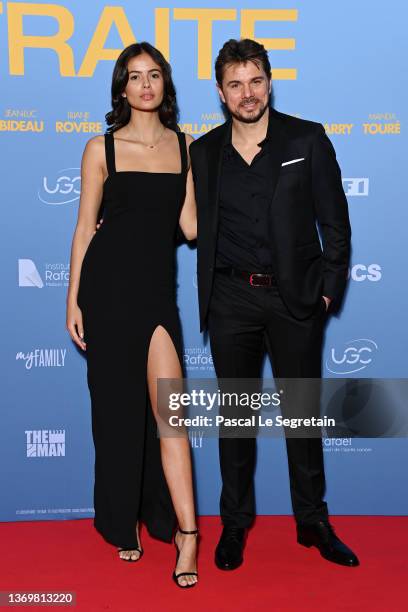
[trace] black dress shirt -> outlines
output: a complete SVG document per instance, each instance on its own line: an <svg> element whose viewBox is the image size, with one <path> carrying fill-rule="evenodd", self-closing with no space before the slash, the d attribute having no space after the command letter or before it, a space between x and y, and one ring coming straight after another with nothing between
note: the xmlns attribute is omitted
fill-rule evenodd
<svg viewBox="0 0 408 612"><path fill-rule="evenodd" d="M249 166L231 143L231 131L223 152L223 158L221 172L218 239L216 257L216 268L228 266L251 272L272 272L272 265L271 246L268 228L269 224L268 220L270 200L268 196L268 174L270 163L270 158L267 144L272 135L269 122L267 135L265 139L257 145L261 147Z"/></svg>

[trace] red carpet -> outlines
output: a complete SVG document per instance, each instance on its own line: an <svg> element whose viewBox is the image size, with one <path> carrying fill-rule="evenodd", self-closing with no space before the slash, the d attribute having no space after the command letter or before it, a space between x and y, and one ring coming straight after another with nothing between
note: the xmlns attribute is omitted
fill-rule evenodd
<svg viewBox="0 0 408 612"><path fill-rule="evenodd" d="M353 548L360 558L361 567L347 568L325 562L315 548L307 549L296 544L293 519L289 517L259 517L249 535L243 566L234 572L221 572L213 564L213 553L220 531L219 517L202 517L200 521L201 537L199 564L200 584L194 588L182 592L170 579L175 558L174 547L149 538L144 528L141 535L145 553L140 563L132 564L118 560L114 547L104 542L94 529L90 520L5 523L0 524L2 547L0 571L0 590L68 590L76 592L77 606L63 608L81 611L111 610L115 612L149 611L230 612L272 610L279 612L338 611L364 611L399 612L407 609L408 557L408 517L332 517L332 523L339 536ZM44 606L30 606L29 610L45 610Z"/></svg>

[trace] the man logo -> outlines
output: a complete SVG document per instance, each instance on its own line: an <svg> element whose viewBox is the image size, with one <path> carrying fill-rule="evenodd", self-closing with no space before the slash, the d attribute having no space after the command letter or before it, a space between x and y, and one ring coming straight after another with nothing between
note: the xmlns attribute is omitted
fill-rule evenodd
<svg viewBox="0 0 408 612"><path fill-rule="evenodd" d="M25 430L26 438L27 452L26 456L30 458L47 457L65 457L65 430Z"/></svg>
<svg viewBox="0 0 408 612"><path fill-rule="evenodd" d="M18 262L19 284L20 287L32 287L43 288L44 284L42 279L38 271L34 262L30 259L19 259Z"/></svg>
<svg viewBox="0 0 408 612"><path fill-rule="evenodd" d="M61 205L74 202L80 198L80 168L67 168L59 171L55 177L51 178L44 176L42 181L42 185L38 192L38 196L40 201L48 205Z"/></svg>
<svg viewBox="0 0 408 612"><path fill-rule="evenodd" d="M326 367L328 371L335 374L348 375L362 370L369 366L372 361L374 353L378 350L378 345L372 340L363 338L352 340L346 343L342 352L337 352L333 347L330 352L330 358L326 360Z"/></svg>
<svg viewBox="0 0 408 612"><path fill-rule="evenodd" d="M369 196L369 178L342 178L343 187L346 196Z"/></svg>

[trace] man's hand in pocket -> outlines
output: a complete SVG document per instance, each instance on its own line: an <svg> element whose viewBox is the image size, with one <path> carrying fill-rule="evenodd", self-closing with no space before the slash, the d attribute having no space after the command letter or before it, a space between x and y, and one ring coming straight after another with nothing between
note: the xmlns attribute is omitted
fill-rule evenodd
<svg viewBox="0 0 408 612"><path fill-rule="evenodd" d="M322 296L326 304L326 313L332 300L332 298L324 296Z"/></svg>

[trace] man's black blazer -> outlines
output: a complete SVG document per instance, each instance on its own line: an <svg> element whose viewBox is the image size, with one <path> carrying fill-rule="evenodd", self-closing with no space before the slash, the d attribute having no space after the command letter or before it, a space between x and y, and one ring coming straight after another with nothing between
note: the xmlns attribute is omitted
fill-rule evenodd
<svg viewBox="0 0 408 612"><path fill-rule="evenodd" d="M351 233L347 202L342 185L341 174L334 149L321 124L296 118L270 109L270 119L271 137L268 142L271 161L269 179L269 232L273 266L281 296L290 312L296 319L305 319L313 313L322 295L330 297L339 304L346 285L349 265ZM220 181L223 148L231 132L231 118L226 123L212 130L191 144L190 151L198 217L197 254L197 273L201 331L205 329L213 282L217 239ZM318 224L322 241L321 247L316 224Z"/></svg>

